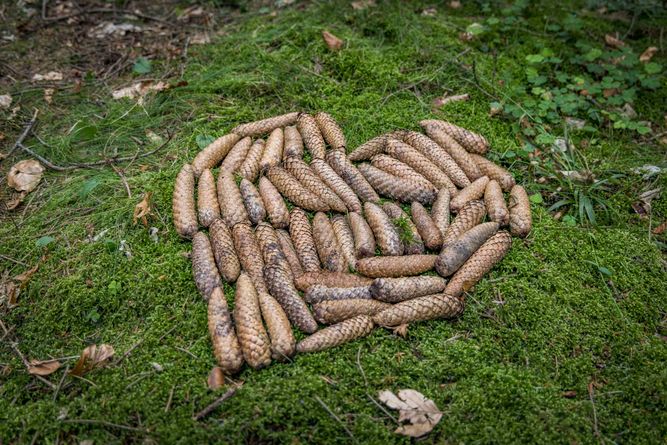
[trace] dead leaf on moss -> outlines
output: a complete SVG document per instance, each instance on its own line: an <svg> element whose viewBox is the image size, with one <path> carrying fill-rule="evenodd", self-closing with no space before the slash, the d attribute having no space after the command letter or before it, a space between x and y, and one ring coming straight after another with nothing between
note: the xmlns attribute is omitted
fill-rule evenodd
<svg viewBox="0 0 667 445"><path fill-rule="evenodd" d="M667 220L666 220L652 230L652 233L655 235L659 235L665 232L666 229L667 231Z"/></svg>
<svg viewBox="0 0 667 445"><path fill-rule="evenodd" d="M56 360L47 360L45 361L31 360L28 367L28 373L32 375L47 376L53 373L58 370L61 366L60 362Z"/></svg>
<svg viewBox="0 0 667 445"><path fill-rule="evenodd" d="M460 9L462 6L461 2L457 0L453 0L449 2L448 6L452 9Z"/></svg>
<svg viewBox="0 0 667 445"><path fill-rule="evenodd" d="M53 96L55 91L55 89L51 88L48 88L44 89L44 99L47 104L52 104L53 100Z"/></svg>
<svg viewBox="0 0 667 445"><path fill-rule="evenodd" d="M11 105L13 100L11 95L7 94L5 95L0 95L0 108L4 109L8 109Z"/></svg>
<svg viewBox="0 0 667 445"><path fill-rule="evenodd" d="M351 7L356 10L363 10L376 5L376 4L375 0L357 0L359 1L355 1L351 2Z"/></svg>
<svg viewBox="0 0 667 445"><path fill-rule="evenodd" d="M190 44L195 45L207 44L211 42L211 39L208 33L204 32L202 32L193 35L190 40Z"/></svg>
<svg viewBox="0 0 667 445"><path fill-rule="evenodd" d="M13 210L19 206L23 201L27 195L27 192L20 192L16 193L13 193L11 197L5 204L7 210Z"/></svg>
<svg viewBox="0 0 667 445"><path fill-rule="evenodd" d="M402 324L392 329L394 334L398 335L403 338L407 337L408 329L409 324Z"/></svg>
<svg viewBox="0 0 667 445"><path fill-rule="evenodd" d="M650 61L656 53L657 53L658 49L657 47L649 47L641 54L639 59L641 63L646 63Z"/></svg>
<svg viewBox="0 0 667 445"><path fill-rule="evenodd" d="M107 362L115 353L114 348L108 344L102 344L98 346L94 344L85 348L79 358L75 366L69 373L76 376L81 376L91 371L96 368L103 367Z"/></svg>
<svg viewBox="0 0 667 445"><path fill-rule="evenodd" d="M44 168L37 160L23 160L11 167L7 177L8 185L17 191L22 192L29 192L35 189L41 180Z"/></svg>
<svg viewBox="0 0 667 445"><path fill-rule="evenodd" d="M605 43L609 46L616 48L621 48L625 46L625 42L624 42L618 38L609 34L605 34Z"/></svg>
<svg viewBox="0 0 667 445"><path fill-rule="evenodd" d="M45 74L35 74L32 78L33 81L59 81L63 80L63 76L62 73L55 71L51 71Z"/></svg>
<svg viewBox="0 0 667 445"><path fill-rule="evenodd" d="M458 95L445 96L439 97L433 100L432 104L435 108L439 108L451 102L461 101L465 101L469 100L469 94L462 94Z"/></svg>
<svg viewBox="0 0 667 445"><path fill-rule="evenodd" d="M384 390L379 393L379 400L385 404L390 408L399 410L399 422L408 422L396 428L395 433L412 437L420 437L429 433L438 423L441 419L443 415L434 402L415 390L409 389L404 389L399 391L396 396L392 391Z"/></svg>
<svg viewBox="0 0 667 445"><path fill-rule="evenodd" d="M327 31L322 31L322 36L328 48L333 51L338 51L343 47L344 41L336 36Z"/></svg>
<svg viewBox="0 0 667 445"><path fill-rule="evenodd" d="M431 7L423 10L422 9L421 15L424 16L431 17L436 15L437 14L437 10L435 7Z"/></svg>
<svg viewBox="0 0 667 445"><path fill-rule="evenodd" d="M207 380L208 388L215 391L223 387L225 383L224 378L224 374L221 367L216 366L212 368L210 372Z"/></svg>
<svg viewBox="0 0 667 445"><path fill-rule="evenodd" d="M143 199L135 207L133 215L133 223L135 226L137 222L140 218L144 226L148 227L148 217L152 215L151 200L153 192L145 192Z"/></svg>

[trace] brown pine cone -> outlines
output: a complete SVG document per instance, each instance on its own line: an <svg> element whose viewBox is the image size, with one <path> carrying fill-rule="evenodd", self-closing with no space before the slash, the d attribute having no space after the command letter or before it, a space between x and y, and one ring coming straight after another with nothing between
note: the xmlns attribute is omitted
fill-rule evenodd
<svg viewBox="0 0 667 445"><path fill-rule="evenodd" d="M439 255L435 265L435 269L441 276L446 277L456 272L480 247L485 242L498 231L499 225L497 222L488 222L476 226L467 231L456 240L443 249Z"/></svg>
<svg viewBox="0 0 667 445"><path fill-rule="evenodd" d="M388 256L395 256L402 255L403 251L403 247L398 233L392 222L384 211L380 207L375 204L367 201L364 205L364 211L368 224L371 228L378 246L383 255Z"/></svg>
<svg viewBox="0 0 667 445"><path fill-rule="evenodd" d="M184 164L179 172L175 182L172 199L173 217L174 225L178 234L182 237L191 239L198 229L197 217L195 209L195 181L192 167L188 164Z"/></svg>
<svg viewBox="0 0 667 445"><path fill-rule="evenodd" d="M290 157L302 158L304 153L304 149L303 140L296 126L288 126L284 128L284 146L283 159L286 159Z"/></svg>
<svg viewBox="0 0 667 445"><path fill-rule="evenodd" d="M289 280L293 281L294 277L286 257L281 248L276 231L271 225L265 222L262 222L255 227L255 234L265 265L276 264L286 271Z"/></svg>
<svg viewBox="0 0 667 445"><path fill-rule="evenodd" d="M456 140L449 135L441 128L436 125L430 125L423 125L423 127L429 137L448 152L448 153L456 162L466 175L471 182L475 180L483 175L477 164L468 151L463 148Z"/></svg>
<svg viewBox="0 0 667 445"><path fill-rule="evenodd" d="M247 179L243 178L238 186L249 218L252 223L255 224L265 220L267 215L263 203L262 199L256 187Z"/></svg>
<svg viewBox="0 0 667 445"><path fill-rule="evenodd" d="M449 192L443 188L438 193L436 200L433 204L431 210L431 217L441 233L444 241L445 235L449 226L450 210L449 208L450 198Z"/></svg>
<svg viewBox="0 0 667 445"><path fill-rule="evenodd" d="M524 188L519 185L515 185L511 190L509 198L509 220L510 230L513 235L524 238L529 234L532 228L532 218L529 198Z"/></svg>
<svg viewBox="0 0 667 445"><path fill-rule="evenodd" d="M420 122L421 127L430 126L434 126L440 128L452 137L469 152L483 155L489 150L489 143L483 136L445 121L437 120L425 120Z"/></svg>
<svg viewBox="0 0 667 445"><path fill-rule="evenodd" d="M276 128L271 133L266 142L264 150L259 164L260 168L260 171L265 171L272 167L280 164L283 156L284 136L282 128Z"/></svg>
<svg viewBox="0 0 667 445"><path fill-rule="evenodd" d="M373 329L374 325L372 319L366 315L359 315L352 318L325 328L301 341L297 345L297 351L301 353L306 352L316 352L340 345L355 339L368 335Z"/></svg>
<svg viewBox="0 0 667 445"><path fill-rule="evenodd" d="M241 368L244 362L242 351L234 329L227 303L223 290L219 286L212 291L208 304L208 326L214 354L218 363L225 374L230 375L236 374Z"/></svg>
<svg viewBox="0 0 667 445"><path fill-rule="evenodd" d="M350 273L340 272L306 272L295 280L295 286L301 291L306 292L312 285L320 285L328 287L336 287L340 288L345 287L360 287L370 285L373 279L371 279Z"/></svg>
<svg viewBox="0 0 667 445"><path fill-rule="evenodd" d="M225 173L233 175L239 169L249 153L252 143L252 138L246 137L236 143L229 152L221 164L218 174L220 176L224 175Z"/></svg>
<svg viewBox="0 0 667 445"><path fill-rule="evenodd" d="M353 151L349 154L348 159L351 161L361 161L371 159L373 156L383 152L386 142L386 135L381 135L370 140L359 146Z"/></svg>
<svg viewBox="0 0 667 445"><path fill-rule="evenodd" d="M358 166L359 171L379 194L403 202L419 201L430 205L435 199L436 193L434 188L421 188L418 184L407 179L396 176L374 167L370 164L363 163Z"/></svg>
<svg viewBox="0 0 667 445"><path fill-rule="evenodd" d="M233 133L231 133L218 138L198 153L195 157L192 163L192 168L195 176L199 177L204 170L214 168L223 160L230 150L240 139L240 135Z"/></svg>
<svg viewBox="0 0 667 445"><path fill-rule="evenodd" d="M266 177L262 176L259 181L259 192L269 219L274 228L288 228L290 218L288 209L281 194L275 187Z"/></svg>
<svg viewBox="0 0 667 445"><path fill-rule="evenodd" d="M432 250L439 250L442 246L443 237L440 231L426 209L418 202L413 202L411 208L412 218L427 249Z"/></svg>
<svg viewBox="0 0 667 445"><path fill-rule="evenodd" d="M417 276L413 277L393 278L376 278L370 287L371 296L377 300L389 303L396 303L410 299L442 292L446 286L446 280L440 277L434 276Z"/></svg>
<svg viewBox="0 0 667 445"><path fill-rule="evenodd" d="M353 234L356 258L361 258L374 256L376 247L375 240L372 230L360 213L356 212L350 212L347 216L349 224Z"/></svg>
<svg viewBox="0 0 667 445"><path fill-rule="evenodd" d="M311 333L317 331L317 324L305 303L294 286L293 282L289 278L287 270L276 262L265 266L264 271L264 278L269 290L270 295L274 297L280 304L292 324L302 331L307 333Z"/></svg>
<svg viewBox="0 0 667 445"><path fill-rule="evenodd" d="M334 324L358 315L366 315L371 316L376 313L391 307L390 304L370 299L349 299L345 300L326 300L313 305L314 316L319 323L326 324Z"/></svg>
<svg viewBox="0 0 667 445"><path fill-rule="evenodd" d="M294 355L296 348L296 342L291 325L285 312L278 302L270 295L264 292L259 292L258 298L262 315L267 328L271 343L272 359L279 361L285 361Z"/></svg>
<svg viewBox="0 0 667 445"><path fill-rule="evenodd" d="M209 227L212 222L217 218L220 218L220 213L216 190L215 179L211 171L207 169L203 172L198 181L197 208L199 223L204 227Z"/></svg>
<svg viewBox="0 0 667 445"><path fill-rule="evenodd" d="M222 217L226 224L231 228L240 223L249 223L248 213L246 211L241 193L232 175L230 174L220 174L217 183L217 191Z"/></svg>
<svg viewBox="0 0 667 445"><path fill-rule="evenodd" d="M487 176L491 179L496 180L500 185L503 191L509 192L515 184L515 180L512 174L504 168L480 155L471 153L470 156L477 164L482 174Z"/></svg>
<svg viewBox="0 0 667 445"><path fill-rule="evenodd" d="M322 159L325 157L326 147L323 137L314 118L310 115L306 113L300 113L300 114L297 120L297 128L303 139L304 144L310 153L312 159Z"/></svg>
<svg viewBox="0 0 667 445"><path fill-rule="evenodd" d="M332 190L336 193L345 204L347 208L350 212L357 212L361 211L361 203L358 196L356 194L338 174L327 164L325 160L320 159L316 159L311 162L310 166L317 174L322 181Z"/></svg>
<svg viewBox="0 0 667 445"><path fill-rule="evenodd" d="M346 205L320 178L301 158L290 157L284 161L285 170L292 174L305 188L322 199L332 210L343 213L347 211Z"/></svg>
<svg viewBox="0 0 667 445"><path fill-rule="evenodd" d="M505 231L500 231L487 240L465 263L454 275L449 282L445 291L448 294L458 297L471 288L499 262L507 253L511 249L512 240L511 235Z"/></svg>
<svg viewBox="0 0 667 445"><path fill-rule="evenodd" d="M324 269L334 272L340 272L347 271L347 265L342 254L342 250L334 233L332 224L324 213L318 211L313 220L313 236L320 261Z"/></svg>
<svg viewBox="0 0 667 445"><path fill-rule="evenodd" d="M486 187L484 195L484 201L487 211L490 220L497 222L501 225L505 225L509 224L509 213L501 187L496 180L490 180Z"/></svg>
<svg viewBox="0 0 667 445"><path fill-rule="evenodd" d="M392 157L385 154L374 155L371 161L371 165L390 174L406 179L423 189L433 191L434 194L438 191L433 184L406 164Z"/></svg>
<svg viewBox="0 0 667 445"><path fill-rule="evenodd" d="M361 173L357 169L347 158L344 153L337 151L330 151L326 156L326 161L333 169L350 187L362 201L379 202L380 198L376 192Z"/></svg>
<svg viewBox="0 0 667 445"><path fill-rule="evenodd" d="M271 361L270 341L262 322L261 310L258 299L258 295L251 278L245 273L241 273L236 284L234 315L236 327L236 331L245 360L253 369L259 369L269 365Z"/></svg>
<svg viewBox="0 0 667 445"><path fill-rule="evenodd" d="M231 283L236 281L240 272L240 264L234 248L234 243L231 231L221 219L215 219L209 228L210 241L214 257L219 271L224 281Z"/></svg>
<svg viewBox="0 0 667 445"><path fill-rule="evenodd" d="M486 209L482 201L470 201L462 208L449 226L446 231L443 240L443 249L451 243L455 241L461 235L475 226L481 223L486 215Z"/></svg>
<svg viewBox="0 0 667 445"><path fill-rule="evenodd" d="M411 146L396 139L389 138L387 142L386 153L406 164L423 176L436 187L439 189L444 187L449 191L451 195L455 195L458 190L454 184L447 175L434 163Z"/></svg>
<svg viewBox="0 0 667 445"><path fill-rule="evenodd" d="M256 238L250 225L248 224L237 224L232 230L235 250L243 270L252 280L256 289L260 292L266 292L266 285L264 281L264 263L262 253Z"/></svg>
<svg viewBox="0 0 667 445"><path fill-rule="evenodd" d="M297 111L249 123L239 125L232 130L235 133L243 137L246 136L251 136L268 133L277 128L294 124L299 114Z"/></svg>
<svg viewBox="0 0 667 445"><path fill-rule="evenodd" d="M372 299L369 286L355 287L328 287L320 285L311 285L304 295L304 300L308 303L313 304L328 300L364 299Z"/></svg>
<svg viewBox="0 0 667 445"><path fill-rule="evenodd" d="M281 167L272 167L266 172L266 176L279 191L285 197L295 205L304 209L312 211L329 211L330 207L317 195L306 188L292 175Z"/></svg>
<svg viewBox="0 0 667 445"><path fill-rule="evenodd" d="M260 161L264 151L265 143L263 139L259 139L254 141L250 148L246 157L238 170L238 174L242 177L254 183L256 181L260 171Z"/></svg>
<svg viewBox="0 0 667 445"><path fill-rule="evenodd" d="M357 271L363 275L374 278L391 277L401 277L417 275L433 269L438 255L406 255L402 256L388 256L364 258L357 261Z"/></svg>
<svg viewBox="0 0 667 445"><path fill-rule="evenodd" d="M443 318L453 318L461 314L464 308L464 303L457 298L446 294L437 294L419 297L398 303L383 311L376 313L373 317L374 322L379 325L388 327L415 322Z"/></svg>
<svg viewBox="0 0 667 445"><path fill-rule="evenodd" d="M313 232L307 214L301 209L295 206L290 213L290 222L289 229L290 235L302 266L305 272L320 272L320 264L313 236Z"/></svg>
<svg viewBox="0 0 667 445"><path fill-rule="evenodd" d="M404 212L400 206L392 202L387 202L382 205L382 209L390 218L399 235L405 255L424 254L424 244L417 228L408 214Z"/></svg>
<svg viewBox="0 0 667 445"><path fill-rule="evenodd" d="M321 133L325 140L332 149L341 151L345 154L347 143L343 131L333 117L329 114L325 112L319 112L314 115L314 118Z"/></svg>
<svg viewBox="0 0 667 445"><path fill-rule="evenodd" d="M281 249L284 254L292 272L292 274L295 278L298 277L304 273L303 269L300 262L294 246L288 233L284 230L277 230L276 233L277 234Z"/></svg>
<svg viewBox="0 0 667 445"><path fill-rule="evenodd" d="M356 258L353 234L344 216L342 215L335 215L331 218L331 222L336 238L341 249L341 253L345 261L350 269L354 270L356 266Z"/></svg>
<svg viewBox="0 0 667 445"><path fill-rule="evenodd" d="M208 238L204 232L198 232L193 236L192 247L192 254L191 256L194 279L196 286L204 299L208 300L211 293L216 287L222 287L222 281L218 272L210 243Z"/></svg>
<svg viewBox="0 0 667 445"><path fill-rule="evenodd" d="M489 180L488 176L482 176L476 180L467 187L459 191L459 193L450 200L450 209L454 212L456 212L462 208L468 202L481 199L484 195L485 190Z"/></svg>

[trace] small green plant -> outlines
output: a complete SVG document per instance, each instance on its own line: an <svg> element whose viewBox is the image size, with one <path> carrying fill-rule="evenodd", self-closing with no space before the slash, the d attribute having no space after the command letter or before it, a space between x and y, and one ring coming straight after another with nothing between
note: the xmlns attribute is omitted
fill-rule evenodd
<svg viewBox="0 0 667 445"><path fill-rule="evenodd" d="M397 229L401 242L405 244L410 244L414 243L414 239L412 230L408 216L403 216L399 218L392 219L392 222Z"/></svg>

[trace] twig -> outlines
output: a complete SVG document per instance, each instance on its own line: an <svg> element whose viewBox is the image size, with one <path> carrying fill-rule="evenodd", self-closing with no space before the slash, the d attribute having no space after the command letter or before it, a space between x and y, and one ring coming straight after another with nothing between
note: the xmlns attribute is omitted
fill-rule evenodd
<svg viewBox="0 0 667 445"><path fill-rule="evenodd" d="M5 260L10 261L16 264L22 265L26 267L29 267L29 265L19 260L17 260L13 258L3 254L0 254L0 258L4 259Z"/></svg>
<svg viewBox="0 0 667 445"><path fill-rule="evenodd" d="M207 416L228 399L235 395L238 388L234 387L225 392L224 394L194 416L193 420L197 421L202 419Z"/></svg>
<svg viewBox="0 0 667 445"><path fill-rule="evenodd" d="M145 342L145 338L142 338L142 339L129 348L114 364L114 365L118 365L120 363L132 353L134 349L135 349L141 345ZM160 341L169 334L175 330L178 326L174 326L162 335L158 340L158 342Z"/></svg>
<svg viewBox="0 0 667 445"><path fill-rule="evenodd" d="M367 388L368 386L368 382L366 376L366 375L360 362L360 360L361 346L360 346L357 352L356 361L358 367L364 380L364 383Z"/></svg>
<svg viewBox="0 0 667 445"><path fill-rule="evenodd" d="M60 16L48 17L45 14L45 6L43 3L42 17L45 22L55 22L69 19L80 15L96 13L113 13L133 15L147 20L154 21L173 27L177 26L176 24L160 18L147 15L137 11L132 11L124 9L96 8L81 10L77 12Z"/></svg>
<svg viewBox="0 0 667 445"><path fill-rule="evenodd" d="M589 398L591 403L593 415L594 425L593 423L594 428L594 432L595 436L599 438L600 436L598 425L598 422L596 409L593 392L594 392L593 386L593 382L589 382L588 387Z"/></svg>
<svg viewBox="0 0 667 445"><path fill-rule="evenodd" d="M314 396L315 400L326 410L329 415L337 421L351 438L356 442L358 442L353 434L336 414L317 396Z"/></svg>
<svg viewBox="0 0 667 445"><path fill-rule="evenodd" d="M12 155L15 150L21 146L24 140L28 135L30 133L36 122L39 111L38 109L35 109L34 113L31 119L24 129L19 137L14 144L12 148L9 152L6 157L7 158Z"/></svg>
<svg viewBox="0 0 667 445"><path fill-rule="evenodd" d="M175 388L175 385L173 385L170 391L168 399L166 404L164 410L165 413L169 411L172 401Z"/></svg>
<svg viewBox="0 0 667 445"><path fill-rule="evenodd" d="M396 418L389 412L370 395L371 394L366 393L367 397L381 410L396 423L398 423L398 419Z"/></svg>
<svg viewBox="0 0 667 445"><path fill-rule="evenodd" d="M200 358L195 355L190 351L184 348L177 346L174 347L174 348L189 355L195 359L200 360Z"/></svg>
<svg viewBox="0 0 667 445"><path fill-rule="evenodd" d="M53 400L55 402L59 392L66 377L68 373L69 369L69 365L67 365L65 370L56 388L54 393Z"/></svg>
<svg viewBox="0 0 667 445"><path fill-rule="evenodd" d="M147 429L118 424L100 420L88 419L65 419L61 421L64 423L79 424L86 424L99 425L106 426L119 429L147 434L150 432Z"/></svg>
<svg viewBox="0 0 667 445"><path fill-rule="evenodd" d="M117 173L121 180L124 186L128 196L128 198L132 198L132 194L129 185L125 176L121 170L119 169L114 165L110 163L110 167Z"/></svg>

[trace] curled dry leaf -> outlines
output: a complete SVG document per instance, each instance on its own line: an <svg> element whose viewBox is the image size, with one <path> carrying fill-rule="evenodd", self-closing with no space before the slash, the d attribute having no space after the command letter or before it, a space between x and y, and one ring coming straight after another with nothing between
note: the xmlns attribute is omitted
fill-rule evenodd
<svg viewBox="0 0 667 445"><path fill-rule="evenodd" d="M47 376L51 374L57 370L61 367L61 363L57 360L47 360L45 361L31 360L28 366L28 373L32 375Z"/></svg>
<svg viewBox="0 0 667 445"><path fill-rule="evenodd" d="M29 192L35 189L40 181L44 170L44 168L38 161L32 160L23 160L11 167L7 177L8 185L17 191L22 192Z"/></svg>
<svg viewBox="0 0 667 445"><path fill-rule="evenodd" d="M649 47L641 54L639 59L641 63L646 63L650 61L656 53L657 53L658 49L657 47Z"/></svg>
<svg viewBox="0 0 667 445"><path fill-rule="evenodd" d="M343 47L344 41L336 36L327 31L322 31L322 36L328 48L333 51L338 51Z"/></svg>
<svg viewBox="0 0 667 445"><path fill-rule="evenodd" d="M360 0L351 2L352 9L359 10L363 10L376 5L376 4L375 0Z"/></svg>
<svg viewBox="0 0 667 445"><path fill-rule="evenodd" d="M667 220L666 220L652 230L652 233L655 235L659 235L665 232L666 229L667 231Z"/></svg>
<svg viewBox="0 0 667 445"><path fill-rule="evenodd" d="M215 391L223 387L225 382L224 381L224 374L222 368L218 366L216 366L211 369L207 381L208 388Z"/></svg>
<svg viewBox="0 0 667 445"><path fill-rule="evenodd" d="M616 48L621 48L625 46L625 42L609 34L608 34L606 35L605 36L605 43L609 46Z"/></svg>
<svg viewBox="0 0 667 445"><path fill-rule="evenodd" d="M445 105L451 102L462 101L466 101L470 99L469 94L461 94L459 95L446 96L438 97L432 101L432 105L437 108L443 107Z"/></svg>
<svg viewBox="0 0 667 445"><path fill-rule="evenodd" d="M80 376L97 368L104 366L109 359L113 356L115 352L113 347L108 344L97 345L93 344L85 348L79 358L74 368L70 372L71 375Z"/></svg>
<svg viewBox="0 0 667 445"><path fill-rule="evenodd" d="M59 72L55 71L51 71L45 74L35 74L32 78L33 81L59 81L63 79L63 74Z"/></svg>
<svg viewBox="0 0 667 445"><path fill-rule="evenodd" d="M411 389L404 389L399 391L396 395L390 391L384 390L379 393L379 400L385 404L390 408L399 410L399 422L409 422L398 427L395 431L395 433L407 436L416 437L420 437L430 432L442 418L442 413L432 400L426 398L423 394Z"/></svg>
<svg viewBox="0 0 667 445"><path fill-rule="evenodd" d="M187 82L182 81L175 84L171 84L161 81L155 82L151 80L147 80L132 84L132 85L113 91L112 94L113 99L119 100L117 99L127 98L131 99L138 98L139 104L143 103L143 97L152 91L157 92L164 91L169 89L187 85Z"/></svg>
<svg viewBox="0 0 667 445"><path fill-rule="evenodd" d="M148 217L152 215L151 199L153 192L146 192L142 200L135 207L133 215L133 224L136 224L140 218L144 226L148 227Z"/></svg>
<svg viewBox="0 0 667 445"><path fill-rule="evenodd" d="M452 9L460 9L462 6L461 2L457 0L453 0L449 2L448 6Z"/></svg>
<svg viewBox="0 0 667 445"><path fill-rule="evenodd" d="M393 333L403 338L407 338L408 328L409 324L401 324L391 329Z"/></svg>
<svg viewBox="0 0 667 445"><path fill-rule="evenodd" d="M51 88L48 88L44 89L44 99L47 104L52 104L53 100L53 95L55 91L55 89Z"/></svg>
<svg viewBox="0 0 667 445"><path fill-rule="evenodd" d="M7 94L5 95L0 95L0 108L3 109L7 109L10 107L13 100L11 95Z"/></svg>

